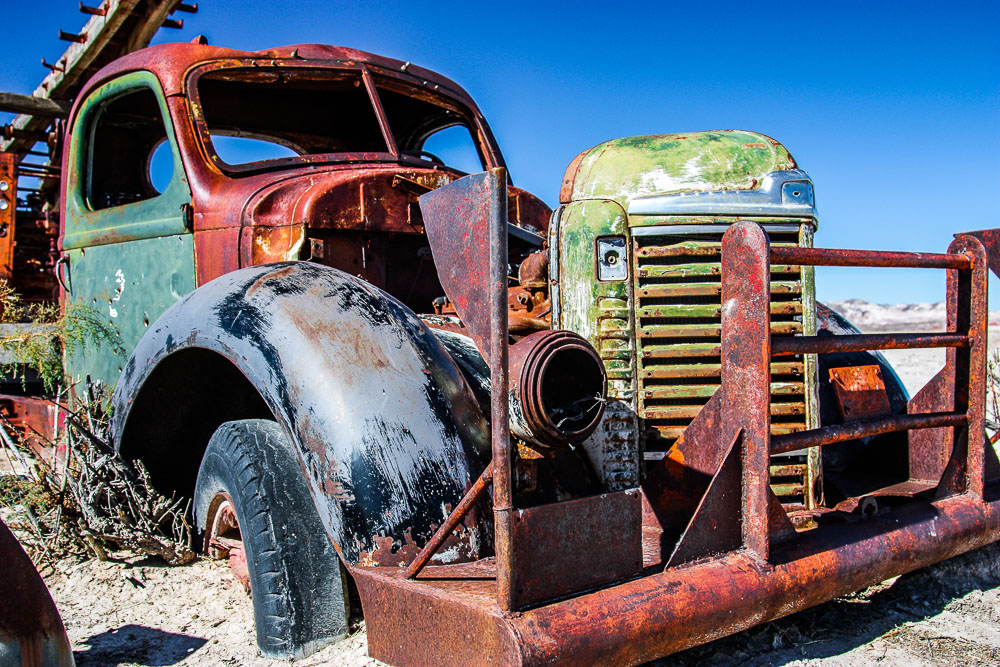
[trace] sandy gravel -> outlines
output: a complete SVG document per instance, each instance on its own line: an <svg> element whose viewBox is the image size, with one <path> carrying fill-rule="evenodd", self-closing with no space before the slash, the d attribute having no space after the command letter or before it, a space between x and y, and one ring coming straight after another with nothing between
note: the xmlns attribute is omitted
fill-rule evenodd
<svg viewBox="0 0 1000 667"><path fill-rule="evenodd" d="M252 601L232 576L227 565L203 559L189 566L168 567L155 560L118 554L113 561L62 562L44 576L63 618L78 667L114 665L195 665L207 667L254 666L288 666L286 661L266 659L259 654L255 645ZM367 657L367 641L362 627L349 638L294 664L298 667L323 664L360 666L383 664Z"/></svg>
<svg viewBox="0 0 1000 667"><path fill-rule="evenodd" d="M692 667L742 665L908 665L1000 664L1000 547L993 545L850 596L653 663L659 666ZM253 639L252 603L224 566L204 560L185 567L167 568L147 560L127 558L114 562L65 563L45 578L64 618L79 667L114 665L282 666L290 663L260 657ZM293 665L297 667L316 665L382 665L368 656L363 626L349 638Z"/></svg>

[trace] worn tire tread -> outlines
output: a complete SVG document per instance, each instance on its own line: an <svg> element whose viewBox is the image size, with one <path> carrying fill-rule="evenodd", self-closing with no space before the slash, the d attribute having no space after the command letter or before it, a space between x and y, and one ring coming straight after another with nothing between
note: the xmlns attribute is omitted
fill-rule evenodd
<svg viewBox="0 0 1000 667"><path fill-rule="evenodd" d="M277 423L264 420L241 420L222 424L212 437L204 455L195 490L194 512L198 528L205 530L209 502L221 489L230 494L239 520L250 573L258 646L265 656L292 659L301 658L347 634L347 614L339 559L325 532L288 439Z"/></svg>

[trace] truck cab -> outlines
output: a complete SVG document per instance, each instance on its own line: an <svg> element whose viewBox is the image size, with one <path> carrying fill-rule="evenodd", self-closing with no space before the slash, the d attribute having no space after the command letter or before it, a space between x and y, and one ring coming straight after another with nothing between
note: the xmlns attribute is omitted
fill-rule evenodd
<svg viewBox="0 0 1000 667"><path fill-rule="evenodd" d="M97 307L118 327L124 348L130 351L153 321L172 304L196 288L235 269L277 261L308 260L341 269L389 293L417 312L434 313L434 300L444 296L430 258L416 197L469 173L505 165L485 118L465 91L446 78L410 64L345 48L317 45L299 45L252 53L199 44L169 44L146 49L118 60L98 73L81 93L69 119L63 159L61 247L69 267L61 272L68 297ZM512 242L512 260L538 249L551 211L538 198L511 186L509 212L518 233ZM115 384L126 359L108 351L69 358L69 374Z"/></svg>
<svg viewBox="0 0 1000 667"><path fill-rule="evenodd" d="M951 389L938 380L911 400L876 350L892 346L962 345L983 360L969 303L985 303L985 249L970 236L941 256L813 249L817 218L812 182L783 145L761 133L725 130L616 139L583 152L566 170L557 210L512 185L490 129L468 94L448 79L407 63L339 47L300 45L256 52L174 43L132 53L101 70L82 91L70 115L63 157L61 244L65 297L98 307L116 325L129 356L73 354L67 370L114 386L111 437L124 458L142 460L157 490L193 498L193 519L209 554L244 559L254 597L259 647L267 656L300 657L347 632L349 580L356 583L368 617L372 654L391 662L480 663L503 655L508 662L641 662L717 635L715 623L771 586L770 618L791 611L786 592L816 578L841 543L822 523L856 518L870 493L907 496L961 490L945 474L965 455L944 436L912 441L904 431L982 423L978 406L947 406ZM949 293L966 333L932 337L865 337L815 302L813 264L931 266L977 273ZM663 613L676 591L696 596L676 609L696 610L706 603L684 577L704 585L715 605L691 634ZM801 538L818 556L787 579L764 561ZM468 614L492 639L468 643L467 627L410 611L416 607ZM642 622L606 628L607 643L593 645L591 609ZM969 351L941 371L971 387ZM859 424L850 409L858 394L876 397ZM727 632L763 618L752 608L724 626ZM619 649L615 636L627 626L634 649ZM847 548L833 556L851 581ZM837 389L834 370L845 370L850 385Z"/></svg>

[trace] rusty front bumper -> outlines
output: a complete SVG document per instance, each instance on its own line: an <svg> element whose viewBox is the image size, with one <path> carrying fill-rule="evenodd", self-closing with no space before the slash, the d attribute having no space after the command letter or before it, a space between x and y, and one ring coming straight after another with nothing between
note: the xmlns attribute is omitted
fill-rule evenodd
<svg viewBox="0 0 1000 667"><path fill-rule="evenodd" d="M497 608L495 573L487 564L428 567L418 580L406 580L402 568L356 568L353 573L361 594L368 630L370 655L393 665L485 664L522 665L553 664L635 664L689 648L801 610L895 576L938 562L1000 539L1000 484L986 488L985 501L967 494L926 503L912 502L885 516L825 526L806 532L787 544L773 547L769 563L759 560L745 549L676 568L647 567L647 575L618 585L521 612L505 613Z"/></svg>
<svg viewBox="0 0 1000 667"><path fill-rule="evenodd" d="M403 568L356 568L354 572L366 614L371 655L392 664L635 664L676 652L769 621L1000 539L1000 463L984 436L987 253L977 239L959 236L946 255L771 247L763 230L752 222L739 222L727 230L722 243L721 386L641 484L642 516L621 492L534 508L512 508L509 546L493 561L426 568L416 579L407 579ZM833 339L840 348L876 349L942 346L950 348L944 370L910 401L906 414L871 418L791 434L771 434L768 405L772 356L830 351L829 337L774 337L769 323L769 263L805 265L895 266L948 269L948 331L936 334L855 335ZM830 445L868 435L907 431L908 479L885 478L865 494L850 497L835 508L818 508L797 530L769 486L768 456L804 447ZM864 474L879 472L880 459L869 456ZM637 563L640 532L643 560Z"/></svg>

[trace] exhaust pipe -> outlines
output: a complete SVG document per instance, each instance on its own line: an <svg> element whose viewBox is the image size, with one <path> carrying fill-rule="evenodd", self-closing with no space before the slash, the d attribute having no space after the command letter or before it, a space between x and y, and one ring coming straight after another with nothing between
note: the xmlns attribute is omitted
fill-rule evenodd
<svg viewBox="0 0 1000 667"><path fill-rule="evenodd" d="M583 441L595 431L603 414L606 400L606 377L603 365L597 353L587 340L572 332L560 330L547 330L530 334L509 348L510 428L512 434L526 441L546 447L558 447Z"/></svg>

